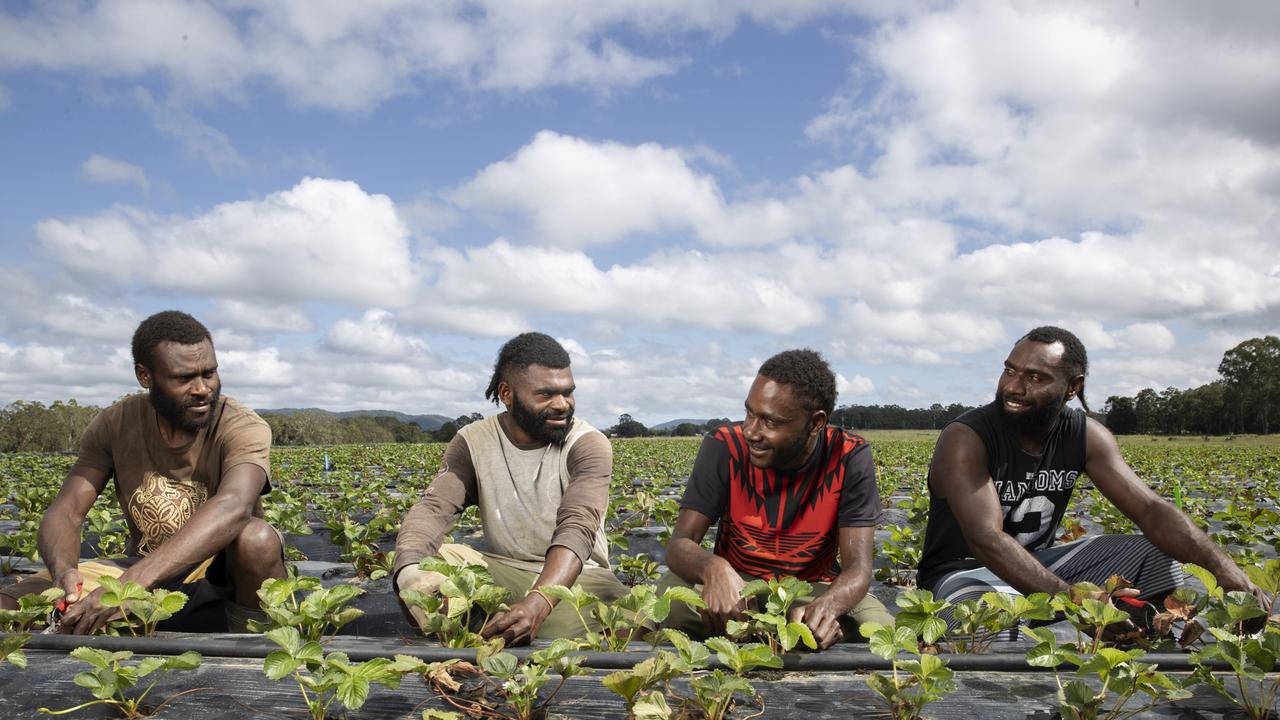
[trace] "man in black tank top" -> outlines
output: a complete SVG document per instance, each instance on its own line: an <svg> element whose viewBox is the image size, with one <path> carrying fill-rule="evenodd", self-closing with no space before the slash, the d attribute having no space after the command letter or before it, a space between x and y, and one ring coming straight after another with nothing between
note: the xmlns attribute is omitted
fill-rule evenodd
<svg viewBox="0 0 1280 720"><path fill-rule="evenodd" d="M1005 362L994 402L964 414L943 429L935 448L928 479L931 502L917 584L954 603L994 590L1011 593L1060 592L1083 580L1100 584L1117 573L1135 584L1130 594L1147 601L1159 600L1183 581L1180 562L1193 562L1210 570L1224 588L1261 594L1241 569L1184 514L1154 493L1125 462L1113 434L1086 414L1084 383L1088 360L1083 345L1072 333L1055 327L1039 327L1018 340ZM1085 472L1100 492L1137 525L1144 535L1098 536L1054 547L1054 536L1080 474ZM1077 395L1085 411L1064 407Z"/></svg>

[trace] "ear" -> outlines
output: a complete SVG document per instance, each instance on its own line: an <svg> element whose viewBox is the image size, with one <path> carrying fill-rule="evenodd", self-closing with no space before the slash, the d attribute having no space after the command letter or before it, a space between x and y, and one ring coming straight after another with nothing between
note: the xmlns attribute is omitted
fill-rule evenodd
<svg viewBox="0 0 1280 720"><path fill-rule="evenodd" d="M1066 400L1069 401L1073 399L1079 394L1083 392L1084 380L1084 375L1079 375L1074 377L1069 381L1066 396Z"/></svg>
<svg viewBox="0 0 1280 720"><path fill-rule="evenodd" d="M817 410L812 413L809 419L809 430L810 434L823 431L828 423L828 414L823 410Z"/></svg>
<svg viewBox="0 0 1280 720"><path fill-rule="evenodd" d="M505 381L500 381L497 390L498 399L509 409L512 405L513 393L512 387Z"/></svg>
<svg viewBox="0 0 1280 720"><path fill-rule="evenodd" d="M151 377L149 369L141 363L136 363L134 368L135 372L135 376L141 387L149 390L151 386Z"/></svg>

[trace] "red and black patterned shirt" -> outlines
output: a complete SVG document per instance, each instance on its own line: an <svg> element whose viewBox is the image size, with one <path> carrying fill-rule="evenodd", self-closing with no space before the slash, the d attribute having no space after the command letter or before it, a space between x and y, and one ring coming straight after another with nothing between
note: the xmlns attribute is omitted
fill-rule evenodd
<svg viewBox="0 0 1280 720"><path fill-rule="evenodd" d="M791 575L803 580L832 581L838 574L838 528L876 526L881 510L871 449L863 437L828 426L805 465L789 472L752 466L740 422L705 435L680 506L720 522L714 551L740 572L766 579Z"/></svg>

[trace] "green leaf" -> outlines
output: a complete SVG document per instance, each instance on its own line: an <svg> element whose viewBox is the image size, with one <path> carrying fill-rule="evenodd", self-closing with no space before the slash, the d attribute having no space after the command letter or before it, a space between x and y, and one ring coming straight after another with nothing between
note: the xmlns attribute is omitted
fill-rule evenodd
<svg viewBox="0 0 1280 720"><path fill-rule="evenodd" d="M633 720L669 720L672 712L666 701L665 697L661 691L654 690L646 693L634 703L631 709Z"/></svg>
<svg viewBox="0 0 1280 720"><path fill-rule="evenodd" d="M105 670L110 668L113 659L111 655L101 650L94 648L81 646L72 650L69 654L73 657L89 664L97 668ZM132 656L131 652L124 659Z"/></svg>
<svg viewBox="0 0 1280 720"><path fill-rule="evenodd" d="M301 662L291 656L284 650L271 652L265 659L263 669L267 677L272 680L278 680L286 677L302 666Z"/></svg>
<svg viewBox="0 0 1280 720"><path fill-rule="evenodd" d="M158 657L146 657L141 660L136 667L137 677L144 677L165 666L165 659Z"/></svg>
<svg viewBox="0 0 1280 720"><path fill-rule="evenodd" d="M480 663L482 668L485 672L503 679L511 678L515 673L518 665L518 661L515 655L505 652L500 652L483 659Z"/></svg>
<svg viewBox="0 0 1280 720"><path fill-rule="evenodd" d="M188 670L198 668L202 662L202 658L201 654L195 651L188 651L179 655L168 657L165 662L166 669L181 670Z"/></svg>
<svg viewBox="0 0 1280 720"><path fill-rule="evenodd" d="M359 674L347 674L337 683L336 696L345 707L353 710L361 707L367 699L370 689L370 682Z"/></svg>
<svg viewBox="0 0 1280 720"><path fill-rule="evenodd" d="M301 635L296 627L281 627L266 632L265 636L270 640L279 646L290 655L295 655L302 643Z"/></svg>

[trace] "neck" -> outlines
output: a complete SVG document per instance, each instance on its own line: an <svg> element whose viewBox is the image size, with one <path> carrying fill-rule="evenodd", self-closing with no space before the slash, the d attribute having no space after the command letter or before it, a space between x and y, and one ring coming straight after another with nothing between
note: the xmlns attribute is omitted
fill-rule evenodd
<svg viewBox="0 0 1280 720"><path fill-rule="evenodd" d="M188 444L194 439L196 433L173 425L165 418L157 414L157 423L159 434L169 448L178 448Z"/></svg>

